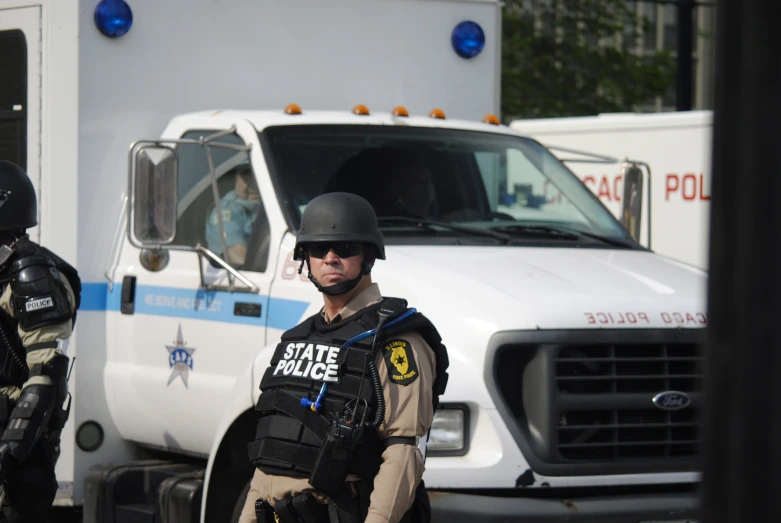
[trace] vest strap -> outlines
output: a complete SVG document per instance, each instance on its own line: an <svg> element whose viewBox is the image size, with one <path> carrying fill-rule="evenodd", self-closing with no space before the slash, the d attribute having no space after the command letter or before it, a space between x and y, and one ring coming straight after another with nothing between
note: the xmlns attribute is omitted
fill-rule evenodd
<svg viewBox="0 0 781 523"><path fill-rule="evenodd" d="M322 416L301 405L300 400L282 389L277 389L262 393L256 410L265 411L272 411L276 410L296 419L308 429L321 438L327 433L329 426L329 422Z"/></svg>
<svg viewBox="0 0 781 523"><path fill-rule="evenodd" d="M314 463L320 448L314 447L307 447L299 444L273 439L263 439L263 440L251 442L248 446L249 455L253 457L262 456L260 459L265 460L275 461L302 469L311 470L312 463Z"/></svg>

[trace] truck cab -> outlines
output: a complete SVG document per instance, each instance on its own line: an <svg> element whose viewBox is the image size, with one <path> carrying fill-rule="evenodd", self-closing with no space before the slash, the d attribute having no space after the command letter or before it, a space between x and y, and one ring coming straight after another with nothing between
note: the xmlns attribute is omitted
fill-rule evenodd
<svg viewBox="0 0 781 523"><path fill-rule="evenodd" d="M430 491L435 521L464 521L488 515L498 521L602 518L612 521L679 519L694 515L701 375L699 344L707 322L705 306L706 274L700 269L658 255L639 244L590 190L542 144L502 125L491 114L482 122L451 120L439 109L413 116L402 106L381 114L359 105L350 112L318 112L293 104L275 111L210 110L173 117L160 137L141 140L131 147L126 205L120 225L123 236L112 251L106 300L109 338L103 384L112 420L123 439L167 454L200 460L204 467L201 521L236 520L253 471L245 450L255 431L253 408L260 394L258 385L281 334L321 308L323 300L292 253L303 208L322 192L345 191L363 195L375 208L386 244L387 260L376 263L372 276L385 296L403 297L436 325L449 352L450 378L427 443L425 482ZM232 257L230 247L242 244L244 257Z"/></svg>

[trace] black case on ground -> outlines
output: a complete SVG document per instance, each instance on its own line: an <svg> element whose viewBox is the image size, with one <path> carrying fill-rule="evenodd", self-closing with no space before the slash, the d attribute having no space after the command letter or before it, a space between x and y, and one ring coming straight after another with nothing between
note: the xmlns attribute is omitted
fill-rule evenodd
<svg viewBox="0 0 781 523"><path fill-rule="evenodd" d="M202 489L202 470L190 465L157 460L149 460L116 465L112 464L102 464L91 468L85 478L85 496L83 510L83 523L171 523L180 520L162 519L162 506L176 505L176 514L188 512L181 506L182 501L197 502L197 511L200 511L200 493L196 494L190 490ZM185 480L171 481L163 488L163 483L170 479L186 476L192 481L199 482L192 477L200 473L200 484L194 487ZM186 523L191 520L182 518L181 523ZM166 514L173 512L166 507ZM177 487L177 482L183 485Z"/></svg>
<svg viewBox="0 0 781 523"><path fill-rule="evenodd" d="M158 509L161 516L161 523L199 523L203 488L204 472L200 470L196 470L167 478L160 484L158 499Z"/></svg>

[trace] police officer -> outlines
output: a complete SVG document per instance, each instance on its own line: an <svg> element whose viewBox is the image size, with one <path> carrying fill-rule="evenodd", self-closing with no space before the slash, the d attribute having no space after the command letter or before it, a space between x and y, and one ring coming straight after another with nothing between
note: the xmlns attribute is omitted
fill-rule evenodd
<svg viewBox="0 0 781 523"><path fill-rule="evenodd" d="M225 194L220 201L220 207L225 235L227 250L226 261L238 268L244 264L247 253L247 244L261 203L259 190L248 161L234 168L235 178L234 189ZM206 227L206 239L208 248L218 255L223 255L223 246L220 237L220 230L216 207L209 212Z"/></svg>
<svg viewBox="0 0 781 523"><path fill-rule="evenodd" d="M76 270L49 250L29 240L24 230L37 224L37 205L33 185L23 169L8 161L0 161L0 380L0 479L4 484L1 521L13 522L44 522L57 492L57 482L54 470L59 451L60 432L68 416L70 405L65 409L69 360L66 354L80 299L80 281Z"/></svg>
<svg viewBox="0 0 781 523"><path fill-rule="evenodd" d="M431 516L428 500L421 478L425 467L420 441L428 435L438 399L446 387L447 352L433 324L400 298L383 298L377 284L372 282L371 272L375 259L385 260L384 244L373 207L364 199L351 193L334 192L321 195L310 201L303 214L293 258L308 265L309 278L324 297L324 308L283 334L260 385L261 393L256 409L259 418L255 440L249 444L250 459L256 468L239 522L283 523L358 522L427 522Z"/></svg>

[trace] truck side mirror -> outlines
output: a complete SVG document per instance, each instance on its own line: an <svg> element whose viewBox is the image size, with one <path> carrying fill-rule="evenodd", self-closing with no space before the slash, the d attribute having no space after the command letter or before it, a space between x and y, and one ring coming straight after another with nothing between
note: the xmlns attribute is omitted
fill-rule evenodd
<svg viewBox="0 0 781 523"><path fill-rule="evenodd" d="M141 244L147 246L158 246L168 244L174 240L176 233L178 194L178 154L173 148L154 144L133 147L133 168L131 172L132 204L132 229L136 240Z"/></svg>
<svg viewBox="0 0 781 523"><path fill-rule="evenodd" d="M622 166L622 172L624 183L624 187L622 200L621 223L635 240L639 242L641 233L641 222L643 195L644 175L642 171L637 165L625 162Z"/></svg>

